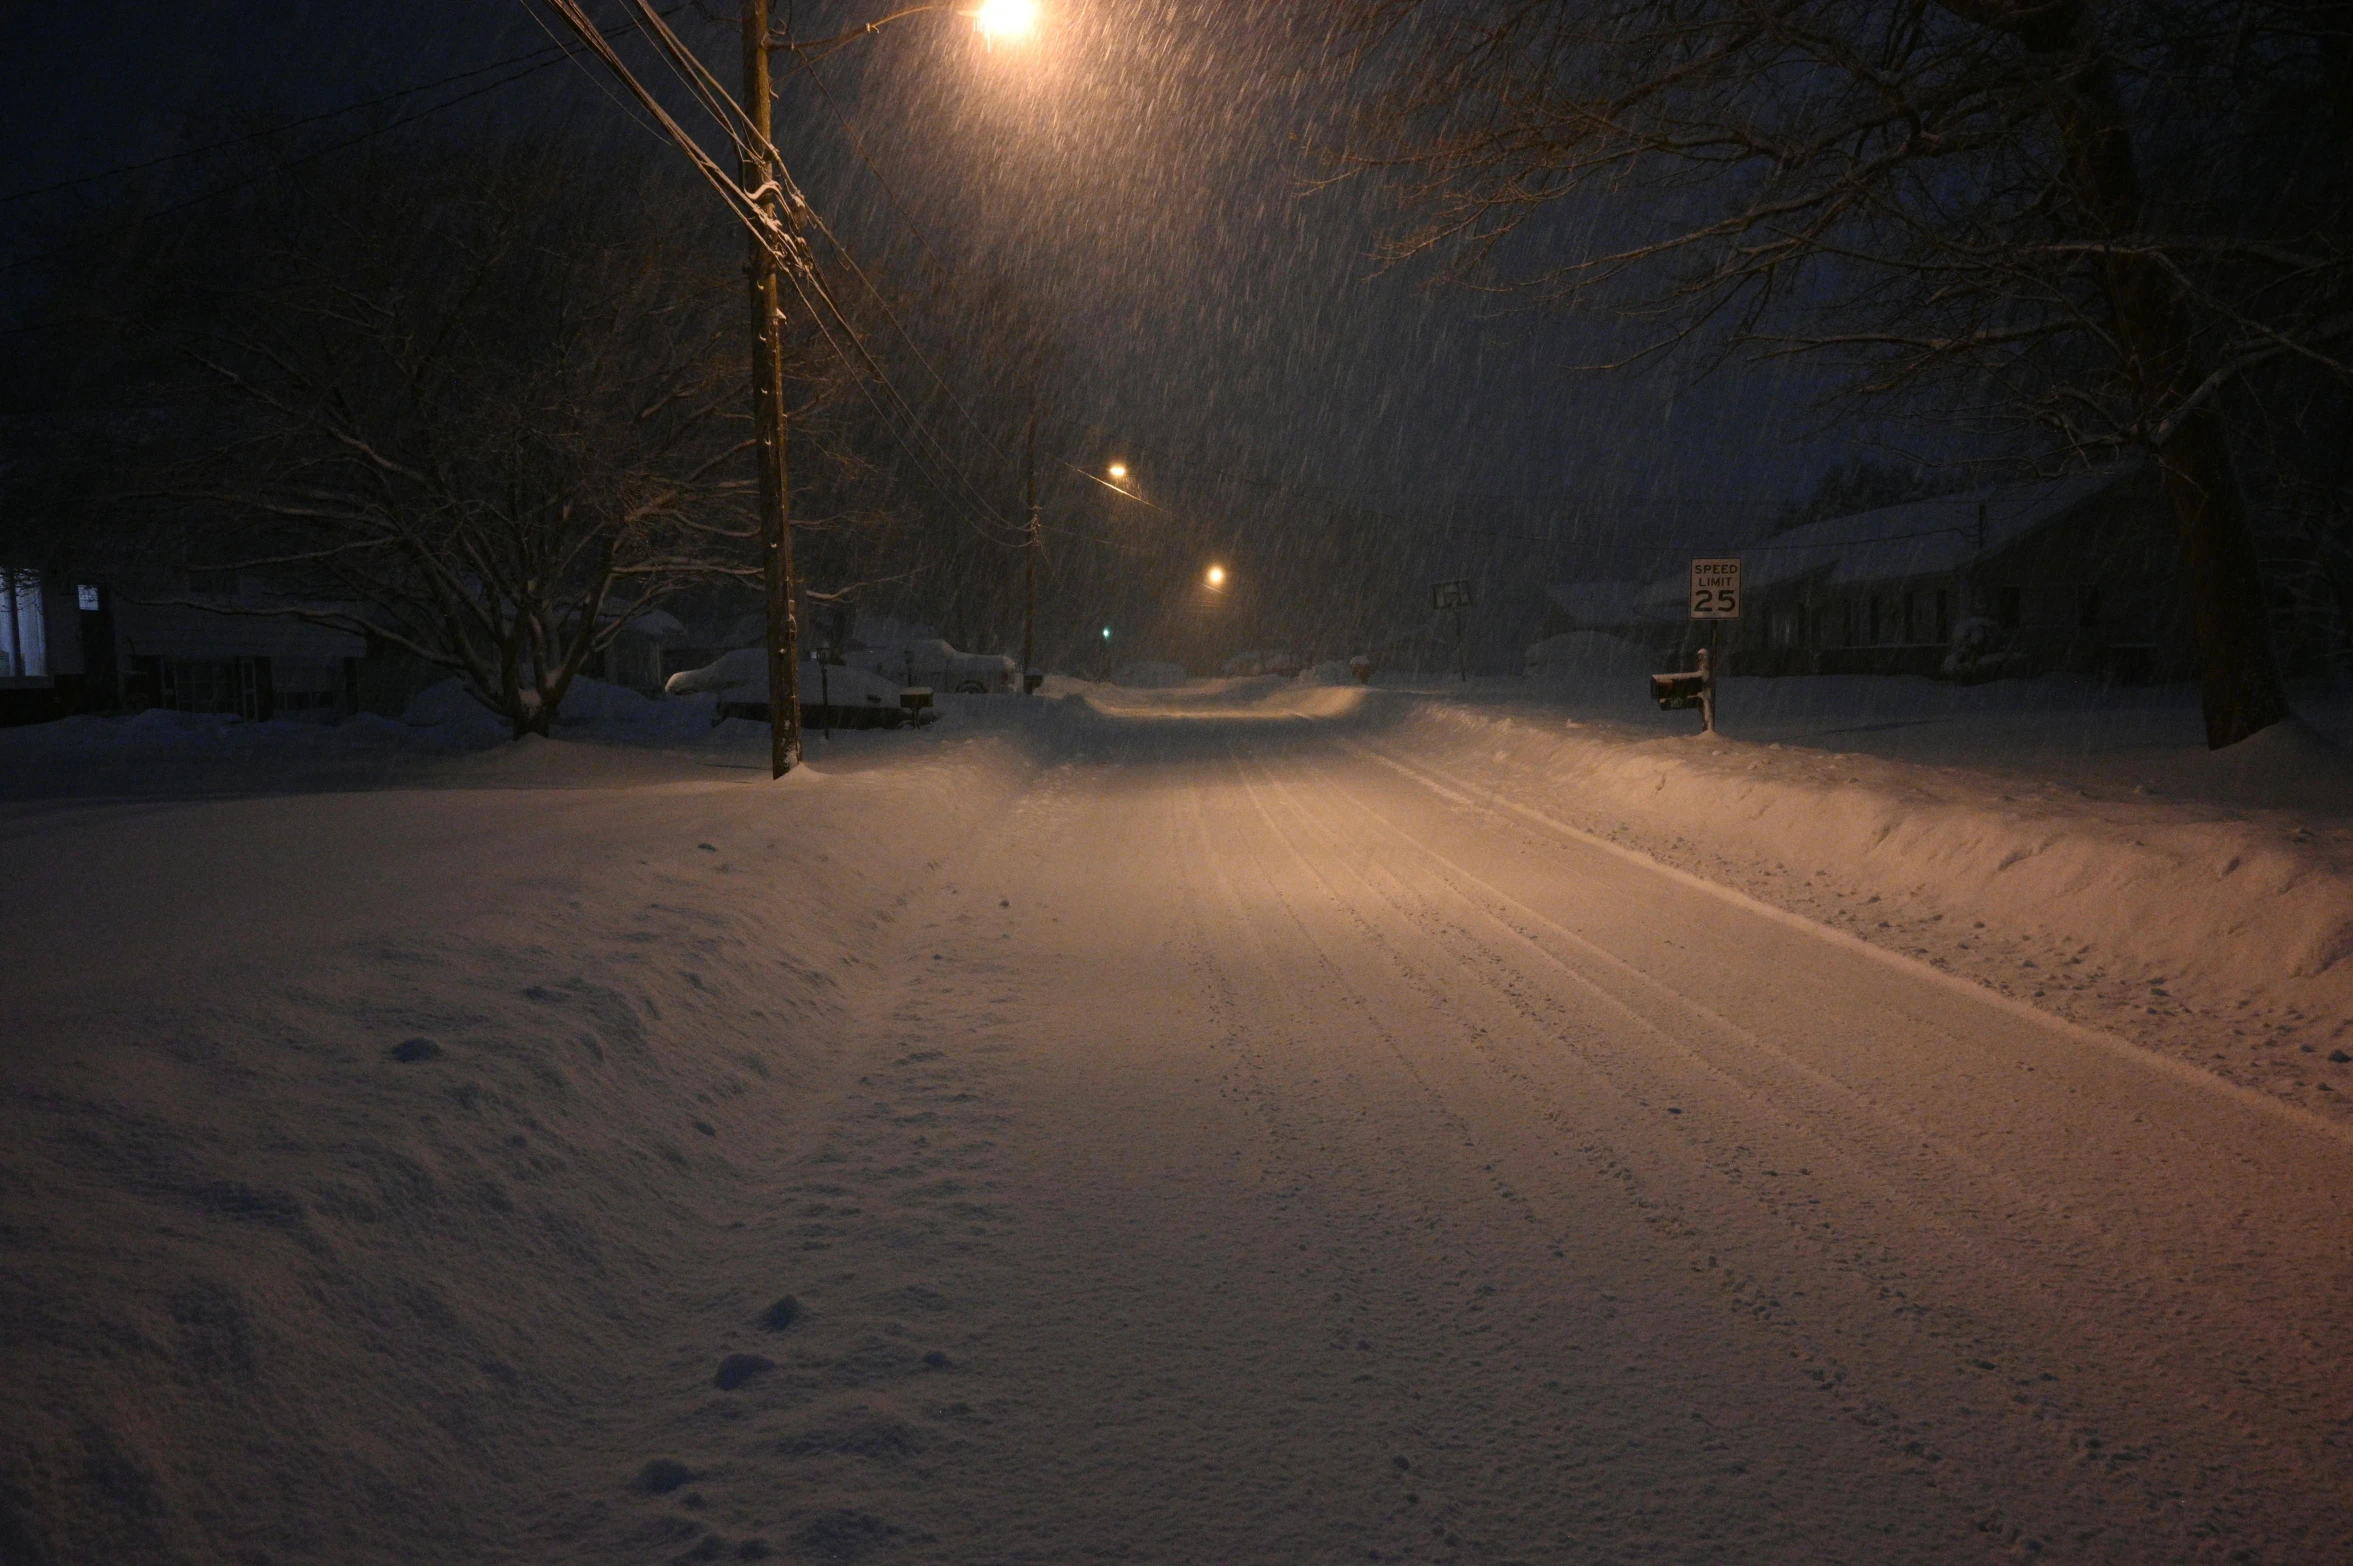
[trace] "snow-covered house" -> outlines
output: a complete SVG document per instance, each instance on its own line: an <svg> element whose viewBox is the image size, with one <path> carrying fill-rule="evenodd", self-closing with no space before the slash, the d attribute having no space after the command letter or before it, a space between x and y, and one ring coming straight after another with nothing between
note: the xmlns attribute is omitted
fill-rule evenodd
<svg viewBox="0 0 2353 1566"><path fill-rule="evenodd" d="M365 637L292 618L232 611L259 608L273 602L246 584L222 583L208 591L188 593L186 603L116 602L112 629L120 680L116 705L129 709L156 707L188 712L231 713L255 720L290 719L330 722L351 716L364 708L363 669L370 651Z"/></svg>
<svg viewBox="0 0 2353 1566"><path fill-rule="evenodd" d="M1684 619L1689 580L1681 573L1646 586L1636 603L1638 615L1679 619L1679 655L1714 634L1739 672L1751 674L1978 674L2064 671L2124 682L2188 677L2192 668L2172 526L2152 468L2131 464L2057 480L1980 489L1812 523L1742 549L1745 602L1741 620L1714 624Z"/></svg>
<svg viewBox="0 0 2353 1566"><path fill-rule="evenodd" d="M666 681L681 669L699 667L714 655L696 644L687 626L676 616L660 608L640 611L618 630L605 648L590 656L585 673L649 695L662 693Z"/></svg>
<svg viewBox="0 0 2353 1566"><path fill-rule="evenodd" d="M189 572L169 603L120 595L112 585L68 579L24 566L0 566L0 723L38 722L88 711L135 711L153 708L270 719L336 721L364 710L398 712L414 692L440 675L404 654L370 647L364 636L258 611L285 606L252 581L209 572Z"/></svg>
<svg viewBox="0 0 2353 1566"><path fill-rule="evenodd" d="M1578 632L1599 633L1624 638L1654 629L1675 618L1654 605L1646 614L1636 606L1644 601L1646 583L1639 581L1601 581L1550 585L1545 589L1540 632L1545 639Z"/></svg>
<svg viewBox="0 0 2353 1566"><path fill-rule="evenodd" d="M102 596L96 587L75 584L32 566L0 562L0 725L47 720L85 709L93 640L102 653L106 645Z"/></svg>

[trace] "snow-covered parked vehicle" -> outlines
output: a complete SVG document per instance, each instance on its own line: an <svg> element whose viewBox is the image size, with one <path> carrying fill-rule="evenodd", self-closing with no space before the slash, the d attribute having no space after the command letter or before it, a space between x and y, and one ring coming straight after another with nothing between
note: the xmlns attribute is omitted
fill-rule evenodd
<svg viewBox="0 0 2353 1566"><path fill-rule="evenodd" d="M926 723L936 716L928 689L909 689L872 670L846 665L831 665L812 660L802 663L799 674L801 719L805 728L895 728L907 723ZM719 718L739 717L765 722L770 712L766 649L755 647L728 652L706 667L674 674L664 685L666 695L713 694Z"/></svg>
<svg viewBox="0 0 2353 1566"><path fill-rule="evenodd" d="M1013 693L1019 689L1019 669L1016 661L1007 656L961 652L943 639L929 638L892 645L859 647L846 654L849 663L908 686L965 694Z"/></svg>

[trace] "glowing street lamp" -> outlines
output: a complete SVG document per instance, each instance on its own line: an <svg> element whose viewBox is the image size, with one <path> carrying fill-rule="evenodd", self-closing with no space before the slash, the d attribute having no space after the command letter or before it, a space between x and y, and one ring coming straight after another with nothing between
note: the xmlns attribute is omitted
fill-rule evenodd
<svg viewBox="0 0 2353 1566"><path fill-rule="evenodd" d="M1222 590L1227 580L1227 571L1220 565L1212 565L1207 570L1205 579L1209 587L1214 590Z"/></svg>
<svg viewBox="0 0 2353 1566"><path fill-rule="evenodd" d="M978 30L991 45L1000 37L1017 40L1028 36L1035 31L1038 20L1038 7L1033 0L983 0L972 14Z"/></svg>
<svg viewBox="0 0 2353 1566"><path fill-rule="evenodd" d="M1116 482L1126 480L1129 474L1127 466L1122 462L1115 461L1108 465L1107 471L1110 478Z"/></svg>

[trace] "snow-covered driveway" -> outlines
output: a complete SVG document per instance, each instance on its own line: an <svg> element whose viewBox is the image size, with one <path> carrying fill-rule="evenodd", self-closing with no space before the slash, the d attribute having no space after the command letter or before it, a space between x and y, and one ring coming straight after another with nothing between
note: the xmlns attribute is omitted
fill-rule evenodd
<svg viewBox="0 0 2353 1566"><path fill-rule="evenodd" d="M683 779L568 795L465 787L137 809L169 909L104 880L39 946L12 1065L5 1246L9 1525L62 1559L100 1558L71 1520L206 1560L250 1539L273 1559L1068 1561L2336 1561L2353 1532L2353 1146L2339 1127L1473 797L1370 724L1166 697L823 776L758 785ZM297 842L311 871L269 909L267 960L221 933L245 895L204 879L238 857L278 866ZM35 879L96 852L104 811L9 818ZM99 995L100 963L54 931L121 917L144 955ZM368 909L321 919L362 886Z"/></svg>

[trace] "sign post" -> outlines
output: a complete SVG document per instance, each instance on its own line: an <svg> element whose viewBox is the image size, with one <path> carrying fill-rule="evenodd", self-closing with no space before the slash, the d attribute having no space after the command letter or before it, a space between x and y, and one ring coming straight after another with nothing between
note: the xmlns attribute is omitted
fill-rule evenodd
<svg viewBox="0 0 2353 1566"><path fill-rule="evenodd" d="M1695 558L1691 564L1690 614L1693 619L1719 620L1740 618L1742 563L1739 558Z"/></svg>
<svg viewBox="0 0 2353 1566"><path fill-rule="evenodd" d="M1742 562L1738 557L1694 558L1691 566L1690 617L1717 623L1742 617ZM1703 732L1716 732L1718 666L1721 654L1715 624L1711 624L1710 648L1700 650L1697 657Z"/></svg>
<svg viewBox="0 0 2353 1566"><path fill-rule="evenodd" d="M1457 579L1433 584L1433 607L1437 610L1453 609L1458 669L1458 681L1467 681L1467 663L1464 636L1463 610L1472 604L1471 582L1466 579Z"/></svg>

